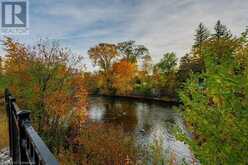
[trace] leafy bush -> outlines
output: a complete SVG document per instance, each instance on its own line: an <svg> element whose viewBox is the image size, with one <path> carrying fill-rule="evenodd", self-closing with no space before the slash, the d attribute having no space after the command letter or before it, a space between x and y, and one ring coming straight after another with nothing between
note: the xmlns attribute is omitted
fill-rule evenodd
<svg viewBox="0 0 248 165"><path fill-rule="evenodd" d="M248 164L248 110L248 68L247 62L241 64L240 60L241 46L243 50L247 50L247 42L240 42L241 39L236 41L236 45L233 44L234 38L225 39L221 40L222 44L218 46L212 39L208 46L204 50L204 55L205 71L201 73L196 73L188 80L180 94L182 100L184 105L184 109L183 116L188 127L191 131L193 135L193 140L179 134L179 137L186 141L191 147L195 155L200 161L203 164ZM247 51L243 51L242 54L247 57ZM223 52L219 53L221 49Z"/></svg>
<svg viewBox="0 0 248 165"><path fill-rule="evenodd" d="M86 124L81 128L80 135L76 138L71 141L71 148L72 158L75 160L74 163L83 164L107 164L111 165L120 164L124 164L127 162L136 162L137 155L138 151L135 146L133 137L131 135L127 135L120 127L114 127L108 124L94 124Z"/></svg>
<svg viewBox="0 0 248 165"><path fill-rule="evenodd" d="M0 104L1 104L0 107L0 149L1 149L8 146L8 125L7 125L8 123L7 116L5 112L1 103Z"/></svg>

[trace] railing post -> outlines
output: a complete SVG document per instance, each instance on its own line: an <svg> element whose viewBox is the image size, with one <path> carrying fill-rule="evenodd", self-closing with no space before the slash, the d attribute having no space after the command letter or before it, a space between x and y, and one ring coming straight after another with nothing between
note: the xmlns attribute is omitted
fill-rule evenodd
<svg viewBox="0 0 248 165"><path fill-rule="evenodd" d="M9 136L10 156L13 157L14 157L15 154L16 156L16 145L15 145L16 143L14 138L15 136L16 130L17 132L15 125L15 121L13 114L13 107L12 109L13 102L15 102L16 101L14 97L11 94L7 88L5 91L5 92L6 111L7 111L9 127Z"/></svg>
<svg viewBox="0 0 248 165"><path fill-rule="evenodd" d="M12 158L13 164L17 165L21 165L21 156L19 139L20 139L19 129L19 125L17 119L16 112L16 108L15 110L14 104L16 101L15 97L13 97L10 93L9 100L10 111L11 129L11 133L12 149Z"/></svg>
<svg viewBox="0 0 248 165"><path fill-rule="evenodd" d="M18 122L19 128L19 141L20 149L21 163L27 163L28 161L27 154L26 156L27 144L27 138L25 134L24 126L25 124L27 125L31 125L30 114L30 112L25 111L21 111L17 113Z"/></svg>
<svg viewBox="0 0 248 165"><path fill-rule="evenodd" d="M13 164L17 164L17 165L21 164L21 156L19 139L20 139L19 129L19 125L17 121L16 115L16 111L14 105L15 101L16 101L15 97L12 96L8 89L6 89L5 92L6 112L7 111L9 126L9 143L10 149L9 147L10 152L10 156L12 157Z"/></svg>

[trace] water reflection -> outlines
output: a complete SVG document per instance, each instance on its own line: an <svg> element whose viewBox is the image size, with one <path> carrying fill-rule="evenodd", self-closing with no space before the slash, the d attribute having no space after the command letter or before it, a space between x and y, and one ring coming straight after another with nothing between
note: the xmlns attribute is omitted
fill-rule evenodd
<svg viewBox="0 0 248 165"><path fill-rule="evenodd" d="M121 126L126 132L130 132L134 134L136 138L138 143L142 145L147 145L152 142L156 139L160 140L164 149L171 152L175 153L178 158L192 159L191 153L187 146L182 142L176 140L172 133L172 128L177 124L180 128L184 128L181 120L179 116L176 112L172 110L171 106L157 102L144 102L136 100L130 99L126 99L120 98L116 99L104 97L91 97L89 101L89 117L91 121L96 122L101 122L108 123L112 124L116 126Z"/></svg>

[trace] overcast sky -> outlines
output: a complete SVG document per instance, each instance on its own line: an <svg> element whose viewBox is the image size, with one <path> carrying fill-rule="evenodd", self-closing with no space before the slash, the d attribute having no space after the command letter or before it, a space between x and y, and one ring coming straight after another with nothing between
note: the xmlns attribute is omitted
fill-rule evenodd
<svg viewBox="0 0 248 165"><path fill-rule="evenodd" d="M32 43L36 41L40 38L47 38L53 40L59 40L61 44L72 49L75 52L79 52L86 57L85 63L90 63L87 59L87 50L100 42L107 42L114 43L129 40L134 40L139 44L144 44L150 51L152 58L156 62L160 59L165 52L173 51L180 57L190 50L193 40L194 31L199 23L202 22L211 30L218 19L228 26L234 34L238 35L243 31L248 24L248 0L38 0L29 0L29 18L30 30L29 35L21 36L14 36L17 40L28 43Z"/></svg>

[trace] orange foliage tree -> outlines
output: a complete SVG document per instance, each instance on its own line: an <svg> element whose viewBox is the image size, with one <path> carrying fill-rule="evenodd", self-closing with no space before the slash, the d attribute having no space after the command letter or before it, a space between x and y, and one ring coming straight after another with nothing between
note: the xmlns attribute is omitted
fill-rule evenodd
<svg viewBox="0 0 248 165"><path fill-rule="evenodd" d="M132 93L133 89L134 79L136 75L137 67L134 63L131 63L126 60L121 60L121 61L114 64L112 70L113 68L113 86L116 90L116 94L123 95L128 95L131 91Z"/></svg>
<svg viewBox="0 0 248 165"><path fill-rule="evenodd" d="M50 43L42 41L38 44L32 47L29 47L23 44L14 41L10 38L5 38L4 42L6 53L4 64L5 75L7 80L7 85L18 99L18 103L32 111L32 120L39 133L42 135L46 142L55 152L59 152L61 147L66 144L65 142L70 138L69 135L75 135L75 133L67 133L73 131L77 132L80 125L84 122L86 114L86 99L87 93L83 84L83 76L80 70L76 69L73 67L80 63L81 57L75 58L71 58L72 54L69 49L62 48L56 43Z"/></svg>

